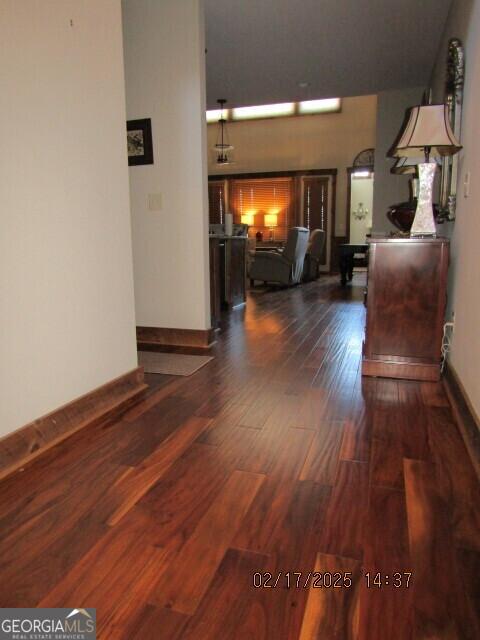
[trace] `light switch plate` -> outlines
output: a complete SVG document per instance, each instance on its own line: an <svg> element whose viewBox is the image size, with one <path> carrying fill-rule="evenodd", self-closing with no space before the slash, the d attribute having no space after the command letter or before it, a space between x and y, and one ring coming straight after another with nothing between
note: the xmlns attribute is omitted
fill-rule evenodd
<svg viewBox="0 0 480 640"><path fill-rule="evenodd" d="M148 209L151 211L160 211L162 208L162 194L160 193L155 193L153 194L149 194L148 197Z"/></svg>

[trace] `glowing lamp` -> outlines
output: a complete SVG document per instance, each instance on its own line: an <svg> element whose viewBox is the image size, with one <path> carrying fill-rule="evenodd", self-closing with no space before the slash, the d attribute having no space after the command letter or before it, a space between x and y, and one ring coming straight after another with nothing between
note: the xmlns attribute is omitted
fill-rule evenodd
<svg viewBox="0 0 480 640"><path fill-rule="evenodd" d="M277 226L278 224L278 218L277 214L265 214L264 219L264 223L266 227L268 227L272 228Z"/></svg>
<svg viewBox="0 0 480 640"><path fill-rule="evenodd" d="M264 224L266 227L270 227L270 241L274 241L274 229L278 224L278 218L277 214L273 213L269 213L271 214L265 214L264 219Z"/></svg>
<svg viewBox="0 0 480 640"><path fill-rule="evenodd" d="M241 223L249 226L253 226L254 224L254 214L251 213L241 214Z"/></svg>

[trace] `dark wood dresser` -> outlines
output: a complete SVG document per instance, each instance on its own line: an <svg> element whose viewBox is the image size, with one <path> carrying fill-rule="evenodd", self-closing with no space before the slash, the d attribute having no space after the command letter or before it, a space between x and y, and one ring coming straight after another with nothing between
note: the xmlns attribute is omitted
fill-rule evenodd
<svg viewBox="0 0 480 640"><path fill-rule="evenodd" d="M367 311L365 338L363 348L362 375L433 381L440 379L441 347L446 301L447 276L449 257L449 241L443 238L429 239L420 238L410 239L385 238L369 240L369 257L367 295L366 301Z"/></svg>

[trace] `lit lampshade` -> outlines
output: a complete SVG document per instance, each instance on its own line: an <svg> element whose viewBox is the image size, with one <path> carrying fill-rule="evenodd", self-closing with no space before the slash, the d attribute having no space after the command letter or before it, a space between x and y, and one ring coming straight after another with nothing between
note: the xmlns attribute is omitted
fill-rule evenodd
<svg viewBox="0 0 480 640"><path fill-rule="evenodd" d="M265 214L264 219L264 225L267 227L276 227L278 223L278 215L276 214Z"/></svg>
<svg viewBox="0 0 480 640"><path fill-rule="evenodd" d="M448 112L448 106L443 104L425 105L412 107L407 110L404 123L397 138L388 152L386 156L395 157L419 157L419 151L425 150L426 154L434 156L445 156L455 154L462 148L451 128Z"/></svg>
<svg viewBox="0 0 480 640"><path fill-rule="evenodd" d="M249 226L253 226L254 224L254 215L252 214L242 214L241 217L241 223Z"/></svg>

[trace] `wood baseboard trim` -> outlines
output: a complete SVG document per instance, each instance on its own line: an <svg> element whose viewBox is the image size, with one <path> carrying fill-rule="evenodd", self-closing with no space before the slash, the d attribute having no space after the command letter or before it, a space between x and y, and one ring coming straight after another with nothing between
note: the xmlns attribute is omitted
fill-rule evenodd
<svg viewBox="0 0 480 640"><path fill-rule="evenodd" d="M63 441L74 433L101 420L114 416L135 402L144 392L148 387L144 382L143 367L139 367L105 384L13 432L0 439L0 480L22 467L52 447Z"/></svg>
<svg viewBox="0 0 480 640"><path fill-rule="evenodd" d="M478 477L480 481L480 419L477 415L453 366L447 362L444 370L443 383L446 393L452 407L453 414Z"/></svg>
<svg viewBox="0 0 480 640"><path fill-rule="evenodd" d="M202 347L193 347L170 345L165 345L147 342L137 342L137 349L140 351L151 351L161 353L172 353L186 355L205 355L212 346L211 344L208 348Z"/></svg>
<svg viewBox="0 0 480 640"><path fill-rule="evenodd" d="M362 375L378 377L386 377L400 379L426 381L438 381L440 378L440 366L431 364L408 363L390 362L363 358L362 363Z"/></svg>
<svg viewBox="0 0 480 640"><path fill-rule="evenodd" d="M188 347L200 349L208 349L215 343L215 329L201 330L148 327L137 326L137 343L140 345L154 345L166 347Z"/></svg>

